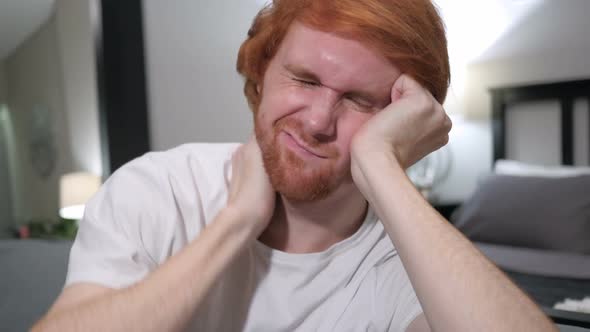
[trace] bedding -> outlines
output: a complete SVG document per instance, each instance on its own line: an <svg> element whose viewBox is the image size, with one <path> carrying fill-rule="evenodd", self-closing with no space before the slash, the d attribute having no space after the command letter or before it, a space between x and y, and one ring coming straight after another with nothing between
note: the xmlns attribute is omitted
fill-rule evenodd
<svg viewBox="0 0 590 332"><path fill-rule="evenodd" d="M554 278L564 278L571 279L586 280L590 283L590 255L585 255L577 253L571 253L560 251L526 248L507 245L498 245L487 243L475 242L478 249L498 265L504 269L509 270L514 272Z"/></svg>
<svg viewBox="0 0 590 332"><path fill-rule="evenodd" d="M68 257L72 241L56 241L30 239L24 240L0 240L0 261L1 265L0 284L0 331L27 331L47 310L60 293L64 283L66 274Z"/></svg>
<svg viewBox="0 0 590 332"><path fill-rule="evenodd" d="M535 249L476 242L475 244L479 250L504 271L539 304L550 309L567 298L580 299L590 295L590 255L586 255L548 250ZM586 318L590 322L590 314Z"/></svg>
<svg viewBox="0 0 590 332"><path fill-rule="evenodd" d="M583 175L555 178L492 174L482 181L472 196L450 217L455 226L473 241L495 244L502 244L518 247L552 250L590 255L590 193L590 175Z"/></svg>
<svg viewBox="0 0 590 332"><path fill-rule="evenodd" d="M540 172L541 167L528 169L524 167L517 172L501 172L486 177L479 185L476 192L450 217L456 227L469 237L484 254L500 268L556 321L579 326L590 327L590 315L578 312L570 312L552 309L556 304L568 299L582 299L590 295L590 219L590 196L587 188L590 188L590 175L584 175L585 167L556 167Z"/></svg>
<svg viewBox="0 0 590 332"><path fill-rule="evenodd" d="M566 165L556 166L545 166L526 163L515 160L499 159L494 163L494 170L495 174L522 176L554 177L562 177L582 175L590 175L590 167L586 166L570 166Z"/></svg>

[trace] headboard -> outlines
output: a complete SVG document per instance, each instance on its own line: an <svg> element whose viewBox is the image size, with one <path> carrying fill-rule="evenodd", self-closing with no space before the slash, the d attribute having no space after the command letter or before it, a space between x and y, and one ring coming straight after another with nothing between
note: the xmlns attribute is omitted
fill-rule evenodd
<svg viewBox="0 0 590 332"><path fill-rule="evenodd" d="M580 80L519 86L503 87L494 88L490 89L492 100L493 161L507 158L506 147L506 125L507 111L510 106L519 103L535 101L556 100L560 103L561 135L561 163L564 165L574 165L574 100L581 98L588 100L588 122L587 127L590 128L590 79L588 80ZM590 157L590 142L588 145L588 154Z"/></svg>
<svg viewBox="0 0 590 332"><path fill-rule="evenodd" d="M507 120L509 112L517 112L521 108L512 106L524 103L542 101L557 101L559 117L559 132L560 142L558 143L560 150L558 157L563 165L574 165L576 150L579 154L580 150L575 149L575 139L580 139L575 129L582 129L588 131L588 136L581 139L588 140L586 148L588 156L588 163L590 163L590 79L587 80L580 80L518 86L500 87L490 89L492 103L493 163L499 159L505 159L509 158L507 151ZM590 328L590 320L589 315L543 307L544 312L552 318L555 323ZM575 123L574 104L579 99L585 99L587 103L587 118L583 124ZM522 283L532 285L529 289L539 286L530 280L521 280ZM550 282L560 283L560 281L556 279Z"/></svg>

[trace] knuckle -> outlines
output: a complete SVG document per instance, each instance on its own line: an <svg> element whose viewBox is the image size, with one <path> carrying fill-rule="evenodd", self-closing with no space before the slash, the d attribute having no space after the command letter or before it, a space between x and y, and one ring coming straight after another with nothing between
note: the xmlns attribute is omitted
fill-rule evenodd
<svg viewBox="0 0 590 332"><path fill-rule="evenodd" d="M440 109L436 109L434 117L435 116L439 124L443 126L446 124L446 115L443 110L442 112Z"/></svg>
<svg viewBox="0 0 590 332"><path fill-rule="evenodd" d="M420 114L428 115L432 114L433 110L433 105L431 100L426 95L422 94L417 98L416 102L417 110Z"/></svg>
<svg viewBox="0 0 590 332"><path fill-rule="evenodd" d="M448 133L449 132L450 132L453 127L453 124L451 120L447 118L446 125L446 127L445 127Z"/></svg>

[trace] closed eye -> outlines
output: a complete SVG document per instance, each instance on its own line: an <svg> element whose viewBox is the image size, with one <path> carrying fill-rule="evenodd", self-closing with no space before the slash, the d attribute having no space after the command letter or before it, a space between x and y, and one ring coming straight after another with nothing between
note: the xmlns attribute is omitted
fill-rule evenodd
<svg viewBox="0 0 590 332"><path fill-rule="evenodd" d="M371 108L373 107L372 103L371 103L367 101L362 100L353 98L349 98L351 101L362 107L367 108Z"/></svg>
<svg viewBox="0 0 590 332"><path fill-rule="evenodd" d="M293 78L293 80L302 85L312 87L316 87L321 85L318 82L301 79L295 78Z"/></svg>
<svg viewBox="0 0 590 332"><path fill-rule="evenodd" d="M374 109L374 103L363 98L357 97L353 95L346 95L345 98L346 99L354 104L359 108L366 112L373 111Z"/></svg>

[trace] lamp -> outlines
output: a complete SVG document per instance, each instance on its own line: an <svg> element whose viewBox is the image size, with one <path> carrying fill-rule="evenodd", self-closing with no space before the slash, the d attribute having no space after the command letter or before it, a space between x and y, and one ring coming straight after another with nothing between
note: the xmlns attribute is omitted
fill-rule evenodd
<svg viewBox="0 0 590 332"><path fill-rule="evenodd" d="M62 218L67 219L79 220L83 218L85 204L99 189L101 182L100 177L90 173L78 172L63 175L60 179L60 207L59 214Z"/></svg>

